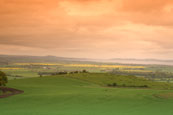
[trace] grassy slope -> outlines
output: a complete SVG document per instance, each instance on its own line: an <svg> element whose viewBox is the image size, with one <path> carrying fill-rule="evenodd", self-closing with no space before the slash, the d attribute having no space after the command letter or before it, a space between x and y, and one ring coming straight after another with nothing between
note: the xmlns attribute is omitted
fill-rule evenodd
<svg viewBox="0 0 173 115"><path fill-rule="evenodd" d="M26 91L24 94L13 96L8 98L0 99L0 110L2 115L61 115L172 115L173 111L172 108L173 104L173 100L167 99L156 98L151 95L156 94L163 92L171 92L164 90L155 90L133 89L109 88L100 87L96 85L86 82L74 79L67 78L63 77L45 77L41 78L31 78L27 79L13 80L8 83L8 86Z"/></svg>
<svg viewBox="0 0 173 115"><path fill-rule="evenodd" d="M73 78L81 80L86 81L93 83L98 84L102 86L108 86L106 85L115 83L119 86L123 86L124 85L128 87L135 86L142 86L146 85L150 88L157 89L173 89L173 84L167 83L162 83L149 81L143 78L141 78L133 76L116 75L112 74L104 73L86 73L82 74L75 74L61 75L61 76Z"/></svg>

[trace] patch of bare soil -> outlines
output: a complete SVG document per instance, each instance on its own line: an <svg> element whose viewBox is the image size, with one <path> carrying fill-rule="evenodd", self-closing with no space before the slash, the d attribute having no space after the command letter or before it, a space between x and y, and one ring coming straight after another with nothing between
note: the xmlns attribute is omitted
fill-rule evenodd
<svg viewBox="0 0 173 115"><path fill-rule="evenodd" d="M24 91L12 88L4 87L0 87L1 92L2 90L2 95L1 93L0 98L4 98L15 95L19 94L24 93Z"/></svg>

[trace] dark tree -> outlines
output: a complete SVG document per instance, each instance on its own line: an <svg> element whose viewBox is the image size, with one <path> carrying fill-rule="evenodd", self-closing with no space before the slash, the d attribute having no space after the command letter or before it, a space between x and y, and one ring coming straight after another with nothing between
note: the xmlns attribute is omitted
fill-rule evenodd
<svg viewBox="0 0 173 115"><path fill-rule="evenodd" d="M115 83L113 83L112 86L115 87L118 85Z"/></svg>
<svg viewBox="0 0 173 115"><path fill-rule="evenodd" d="M81 71L84 73L88 73L87 72L85 69Z"/></svg>
<svg viewBox="0 0 173 115"><path fill-rule="evenodd" d="M0 71L0 86L5 86L8 81L6 74L4 72Z"/></svg>

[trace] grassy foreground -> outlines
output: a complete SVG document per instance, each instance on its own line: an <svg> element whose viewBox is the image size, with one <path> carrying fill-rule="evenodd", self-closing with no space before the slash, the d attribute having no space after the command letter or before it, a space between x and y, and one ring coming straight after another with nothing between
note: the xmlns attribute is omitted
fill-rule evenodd
<svg viewBox="0 0 173 115"><path fill-rule="evenodd" d="M0 99L0 110L2 115L173 115L173 108L172 110L173 103L173 99L160 98L152 95L154 95L173 92L173 91L169 90L153 90L151 89L115 88L100 87L100 86L95 84L83 81L77 79L64 77L60 76L51 76L53 77L32 78L13 80L9 81L8 86L25 91L24 94L17 95L7 98Z"/></svg>

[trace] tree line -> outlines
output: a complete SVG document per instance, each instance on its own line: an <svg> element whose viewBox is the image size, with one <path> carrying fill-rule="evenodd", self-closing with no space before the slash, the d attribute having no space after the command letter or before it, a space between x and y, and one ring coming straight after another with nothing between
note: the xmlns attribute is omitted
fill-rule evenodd
<svg viewBox="0 0 173 115"><path fill-rule="evenodd" d="M80 71L73 71L69 72L65 71L57 72L38 72L38 74L40 77L49 75L54 76L52 75L57 75L70 74L83 73L88 73L88 71L84 70Z"/></svg>

